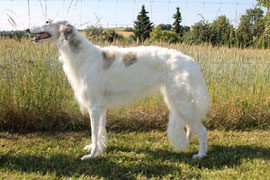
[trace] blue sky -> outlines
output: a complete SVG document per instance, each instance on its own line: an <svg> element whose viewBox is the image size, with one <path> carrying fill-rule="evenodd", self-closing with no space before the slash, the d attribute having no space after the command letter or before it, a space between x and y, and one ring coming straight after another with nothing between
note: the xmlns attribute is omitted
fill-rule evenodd
<svg viewBox="0 0 270 180"><path fill-rule="evenodd" d="M180 7L180 11L183 19L182 24L190 26L202 19L201 15L211 23L217 16L226 15L230 20L231 24L237 26L240 20L240 16L244 14L246 9L253 8L256 6L256 0L175 0L96 0L29 0L30 12L29 9L27 0L0 0L0 31L5 30L21 30L45 20L48 18L61 18L66 19L76 26L76 27L81 29L97 23L97 19L101 19L99 23L104 27L132 27L135 19L143 4L145 5L147 11L149 11L150 20L156 25L163 23L164 24L170 24L174 21L172 17L176 10L176 7ZM8 20L12 19L15 21L16 25Z"/></svg>

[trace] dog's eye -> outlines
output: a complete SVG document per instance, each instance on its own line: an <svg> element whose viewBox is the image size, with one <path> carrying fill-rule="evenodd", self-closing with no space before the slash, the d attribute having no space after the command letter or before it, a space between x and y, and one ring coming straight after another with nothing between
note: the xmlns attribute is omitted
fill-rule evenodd
<svg viewBox="0 0 270 180"><path fill-rule="evenodd" d="M49 24L53 21L52 20L48 20L44 23Z"/></svg>

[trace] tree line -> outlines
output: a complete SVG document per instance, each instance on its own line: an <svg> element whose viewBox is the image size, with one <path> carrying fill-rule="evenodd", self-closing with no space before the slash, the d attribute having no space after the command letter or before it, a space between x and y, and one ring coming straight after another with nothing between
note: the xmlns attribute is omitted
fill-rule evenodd
<svg viewBox="0 0 270 180"><path fill-rule="evenodd" d="M148 13L143 5L142 8L137 17L137 19L134 23L134 33L133 38L139 42L143 42L148 39L150 42L157 41L163 41L171 43L184 42L188 44L199 44L203 43L210 44L215 46L220 45L225 45L229 47L236 47L243 48L247 47L266 48L270 48L270 14L268 11L265 15L262 9L258 7L251 9L247 9L245 14L241 16L239 25L236 29L233 25L229 23L229 19L224 15L218 17L211 23L203 19L190 27L181 25L182 19L180 9L178 6L176 9L176 13L173 15L174 21L173 25L167 24L161 24L155 27L147 15ZM258 4L268 7L269 2L265 0L259 0Z"/></svg>

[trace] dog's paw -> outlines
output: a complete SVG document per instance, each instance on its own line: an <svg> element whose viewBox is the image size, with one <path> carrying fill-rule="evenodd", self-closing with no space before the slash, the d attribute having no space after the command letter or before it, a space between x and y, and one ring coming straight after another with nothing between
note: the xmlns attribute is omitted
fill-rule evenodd
<svg viewBox="0 0 270 180"><path fill-rule="evenodd" d="M89 150L92 152L88 155L86 155L81 158L81 160L91 159L97 157L99 153L98 150L97 146L96 146L93 144L85 146L84 150Z"/></svg>
<svg viewBox="0 0 270 180"><path fill-rule="evenodd" d="M193 154L193 159L200 159L206 156L206 154L195 154L194 156Z"/></svg>
<svg viewBox="0 0 270 180"><path fill-rule="evenodd" d="M82 162L84 160L95 158L96 156L92 154L88 155L86 155L81 158Z"/></svg>
<svg viewBox="0 0 270 180"><path fill-rule="evenodd" d="M83 149L83 150L90 151L92 150L93 146L91 143L90 145L86 145Z"/></svg>

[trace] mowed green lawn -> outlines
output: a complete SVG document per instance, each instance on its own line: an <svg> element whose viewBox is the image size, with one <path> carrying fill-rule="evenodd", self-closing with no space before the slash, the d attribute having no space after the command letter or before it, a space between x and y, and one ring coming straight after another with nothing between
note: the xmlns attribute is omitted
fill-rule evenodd
<svg viewBox="0 0 270 180"><path fill-rule="evenodd" d="M270 132L256 130L251 132L229 131L209 131L209 149L208 156L201 160L193 160L192 155L198 151L198 141L196 137L191 145L185 152L179 153L174 153L168 141L166 132L162 131L142 132L125 132L120 133L112 132L109 133L108 149L104 155L91 160L81 161L80 158L87 153L82 149L85 145L90 143L90 139L89 132L73 132L49 134L47 133L38 133L20 134L0 133L0 179L270 179Z"/></svg>

